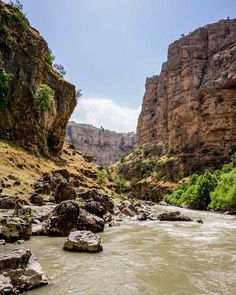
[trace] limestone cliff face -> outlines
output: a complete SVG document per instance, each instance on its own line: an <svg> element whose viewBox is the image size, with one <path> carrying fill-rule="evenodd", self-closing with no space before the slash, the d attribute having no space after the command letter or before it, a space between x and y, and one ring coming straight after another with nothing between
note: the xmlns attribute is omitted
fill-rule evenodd
<svg viewBox="0 0 236 295"><path fill-rule="evenodd" d="M117 133L113 131L105 130L101 128L97 128L91 125L71 122L67 126L67 138L69 138L70 142L75 145L76 149L85 154L93 156L95 160L98 164L103 166L107 166L115 162L120 158L122 154L126 154L134 148L136 144L136 137L135 133Z"/></svg>
<svg viewBox="0 0 236 295"><path fill-rule="evenodd" d="M50 64L50 53L46 41L42 38L38 32L29 25L28 21L21 12L17 9L0 1L0 70L12 75L9 91L9 100L4 106L0 107L0 138L12 141L28 149L48 155L58 155L61 151L64 141L66 125L71 114L76 104L75 93L75 87L67 82L54 70ZM53 91L54 97L52 105L46 110L42 110L35 105L34 94L37 88L40 84L47 84Z"/></svg>
<svg viewBox="0 0 236 295"><path fill-rule="evenodd" d="M198 29L170 45L168 51L168 60L163 64L160 76L155 76L146 80L146 90L143 101L142 110L139 117L137 131L138 145L153 145L161 152L163 147L167 148L170 154L184 157L185 161L190 159L204 165L217 163L228 159L229 155L236 146L236 19L227 19Z"/></svg>

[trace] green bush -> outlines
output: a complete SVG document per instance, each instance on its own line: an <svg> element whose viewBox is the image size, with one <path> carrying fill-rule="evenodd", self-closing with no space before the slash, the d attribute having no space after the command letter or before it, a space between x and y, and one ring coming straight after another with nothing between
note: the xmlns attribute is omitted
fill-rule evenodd
<svg viewBox="0 0 236 295"><path fill-rule="evenodd" d="M197 176L198 175L193 175L189 183L188 184L184 184L178 187L176 191L171 194L164 197L165 201L173 205L179 206L183 204L187 205L189 208L198 209L202 210L207 208L211 200L210 197L210 193L216 188L217 184L217 180L216 176L208 171L205 171L205 173L201 175Z"/></svg>
<svg viewBox="0 0 236 295"><path fill-rule="evenodd" d="M102 186L103 184L104 186L107 180L108 175L107 171L103 170L99 170L95 171L97 172L97 179L98 183Z"/></svg>
<svg viewBox="0 0 236 295"><path fill-rule="evenodd" d="M136 147L133 151L132 153L135 155L142 154L142 148L140 147Z"/></svg>
<svg viewBox="0 0 236 295"><path fill-rule="evenodd" d="M116 183L119 189L120 194L121 192L125 192L127 191L126 180L123 178L117 175L112 178L114 183Z"/></svg>
<svg viewBox="0 0 236 295"><path fill-rule="evenodd" d="M8 105L10 101L10 90L11 86L10 84L13 78L13 74L9 74L2 68L0 68L0 108L6 108Z"/></svg>
<svg viewBox="0 0 236 295"><path fill-rule="evenodd" d="M45 62L51 65L53 65L51 64L55 61L55 57L52 53L52 50L49 48L48 50L49 52L47 56L45 61L47 61Z"/></svg>
<svg viewBox="0 0 236 295"><path fill-rule="evenodd" d="M148 177L153 171L155 167L156 163L155 161L151 160L143 162L141 161L137 161L135 165L135 169L140 171L141 173L141 177Z"/></svg>
<svg viewBox="0 0 236 295"><path fill-rule="evenodd" d="M216 210L224 210L222 211L231 210L236 210L236 152L231 157L231 162L227 164L223 165L222 169L218 170L214 173L211 173L208 171L200 175L193 174L191 178L189 183L180 185L175 191L170 194L165 196L164 200L172 205L179 206L183 204L191 208L198 209L206 209L210 208Z"/></svg>
<svg viewBox="0 0 236 295"><path fill-rule="evenodd" d="M236 210L236 168L234 168L231 172L222 174L219 180L218 185L214 191L210 194L211 202L208 208L211 208L215 210Z"/></svg>
<svg viewBox="0 0 236 295"><path fill-rule="evenodd" d="M54 96L53 91L50 86L49 86L46 84L40 84L37 88L37 89L34 95L34 100L36 105L42 110L48 110L51 106L54 100Z"/></svg>

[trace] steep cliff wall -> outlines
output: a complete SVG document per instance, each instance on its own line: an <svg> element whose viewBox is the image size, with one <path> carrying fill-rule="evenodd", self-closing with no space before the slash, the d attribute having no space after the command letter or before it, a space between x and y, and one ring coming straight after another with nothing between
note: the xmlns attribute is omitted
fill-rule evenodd
<svg viewBox="0 0 236 295"><path fill-rule="evenodd" d="M167 62L163 64L160 76L155 76L146 80L146 90L143 101L142 110L139 117L137 131L138 145L151 145L156 147L157 153L162 153L164 146L168 151L170 155L177 155L185 159L183 162L193 162L206 167L227 160L230 153L236 148L236 19L228 19L200 28L169 45Z"/></svg>
<svg viewBox="0 0 236 295"><path fill-rule="evenodd" d="M23 14L17 9L0 1L0 93L0 138L12 141L28 149L48 155L55 155L60 154L64 141L66 125L71 114L76 104L75 93L75 87L64 80L52 67L50 63L50 53L46 42L35 29L32 28ZM52 101L46 101L46 105L41 101L35 100L35 94L40 90L39 99L48 99L48 88L51 92ZM45 84L48 87L45 91ZM40 89L43 84L44 88Z"/></svg>
<svg viewBox="0 0 236 295"><path fill-rule="evenodd" d="M136 144L136 137L135 133L117 133L113 131L105 130L101 128L97 128L91 125L71 122L67 126L67 136L70 140L70 142L74 144L79 151L85 154L93 156L95 160L98 164L103 166L107 166L115 162L120 158L122 154L126 154L132 150Z"/></svg>

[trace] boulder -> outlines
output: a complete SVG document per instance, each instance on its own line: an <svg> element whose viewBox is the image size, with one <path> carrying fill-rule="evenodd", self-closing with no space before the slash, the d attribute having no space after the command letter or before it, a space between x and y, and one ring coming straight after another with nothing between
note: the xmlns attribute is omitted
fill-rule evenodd
<svg viewBox="0 0 236 295"><path fill-rule="evenodd" d="M54 175L59 174L65 179L68 181L69 181L70 175L70 174L67 169L59 169L55 171L54 174Z"/></svg>
<svg viewBox="0 0 236 295"><path fill-rule="evenodd" d="M92 214L83 209L80 209L80 212L79 217L77 223L77 229L80 230L88 230L94 233L101 232L105 231L104 230L104 223L105 223L103 219L98 217L98 216Z"/></svg>
<svg viewBox="0 0 236 295"><path fill-rule="evenodd" d="M13 195L7 194L1 194L0 197L0 209L13 209L15 208L17 203L19 202L19 198Z"/></svg>
<svg viewBox="0 0 236 295"><path fill-rule="evenodd" d="M147 216L146 212L140 212L138 215L137 219L140 221L144 221L147 220Z"/></svg>
<svg viewBox="0 0 236 295"><path fill-rule="evenodd" d="M2 239L0 241L0 246L4 246L6 242L4 241L6 240Z"/></svg>
<svg viewBox="0 0 236 295"><path fill-rule="evenodd" d="M157 216L157 219L161 221L193 221L192 219L187 216L181 214L180 211L166 211L162 213Z"/></svg>
<svg viewBox="0 0 236 295"><path fill-rule="evenodd" d="M79 214L79 205L74 201L64 201L62 202L56 206L53 211L49 214L48 218L45 222L45 230L49 235L58 236L67 236L70 232L72 229L76 229L77 225L77 222Z"/></svg>
<svg viewBox="0 0 236 295"><path fill-rule="evenodd" d="M91 213L96 215L100 217L104 217L103 216L106 212L106 210L102 204L98 202L94 201L90 201L85 204L84 209Z"/></svg>
<svg viewBox="0 0 236 295"><path fill-rule="evenodd" d="M0 294L5 295L17 294L17 291L13 286L11 282L11 279L8 277L3 276L5 275L0 274Z"/></svg>
<svg viewBox="0 0 236 295"><path fill-rule="evenodd" d="M31 224L28 222L18 217L5 217L7 218L2 218L0 221L0 239L4 239L7 242L11 242L9 243L15 242L18 240L26 240L30 239L32 232Z"/></svg>
<svg viewBox="0 0 236 295"><path fill-rule="evenodd" d="M40 206L43 204L43 197L40 195L36 193L34 193L34 195L33 193L29 199L30 203L35 205Z"/></svg>
<svg viewBox="0 0 236 295"><path fill-rule="evenodd" d="M75 190L74 189L71 184L66 181L61 181L57 186L54 194L55 202L58 204L62 202L62 201L69 200L75 200L77 195Z"/></svg>
<svg viewBox="0 0 236 295"><path fill-rule="evenodd" d="M121 213L127 216L133 217L139 213L137 208L136 207L132 202L133 201L127 200L126 200L122 202L119 207Z"/></svg>
<svg viewBox="0 0 236 295"><path fill-rule="evenodd" d="M35 184L35 190L36 194L41 194L39 193L49 195L51 192L51 188L50 184L46 182L46 183L39 181Z"/></svg>
<svg viewBox="0 0 236 295"><path fill-rule="evenodd" d="M28 290L34 288L38 287L42 285L48 284L48 280L43 273L40 265L35 259L32 254L30 250L23 248L13 250L10 254L0 254L0 271L3 275L0 275L0 294L19 294L19 292L23 292Z"/></svg>
<svg viewBox="0 0 236 295"><path fill-rule="evenodd" d="M93 233L89 231L75 231L71 232L64 245L63 249L65 250L81 252L99 252L103 250L103 248L101 244L101 239L98 235Z"/></svg>

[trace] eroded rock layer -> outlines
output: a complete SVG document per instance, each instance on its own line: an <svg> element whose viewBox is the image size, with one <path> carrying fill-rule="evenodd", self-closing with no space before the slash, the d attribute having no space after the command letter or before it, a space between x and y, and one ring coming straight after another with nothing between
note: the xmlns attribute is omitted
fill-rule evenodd
<svg viewBox="0 0 236 295"><path fill-rule="evenodd" d="M29 25L28 21L22 13L17 9L0 1L0 72L1 76L0 113L0 138L12 141L28 149L48 155L55 155L60 154L64 141L66 125L71 114L76 104L75 93L75 87L64 80L51 66L51 55L46 42L38 32ZM52 90L54 98L50 107L38 106L34 99L34 95L41 84L48 85Z"/></svg>
<svg viewBox="0 0 236 295"><path fill-rule="evenodd" d="M122 154L126 154L132 150L136 145L136 137L135 133L119 133L101 128L97 128L91 125L71 122L67 126L67 137L70 142L75 145L76 149L83 153L94 157L94 159L98 164L103 166L107 166L117 161L122 155Z"/></svg>
<svg viewBox="0 0 236 295"><path fill-rule="evenodd" d="M169 46L167 62L163 64L160 75L146 79L146 90L143 101L142 110L139 117L137 131L138 145L153 145L159 147L160 151L164 148L171 154L180 156L193 162L207 166L208 162L213 166L228 159L230 154L236 148L236 19L227 19L198 29L176 41Z"/></svg>

